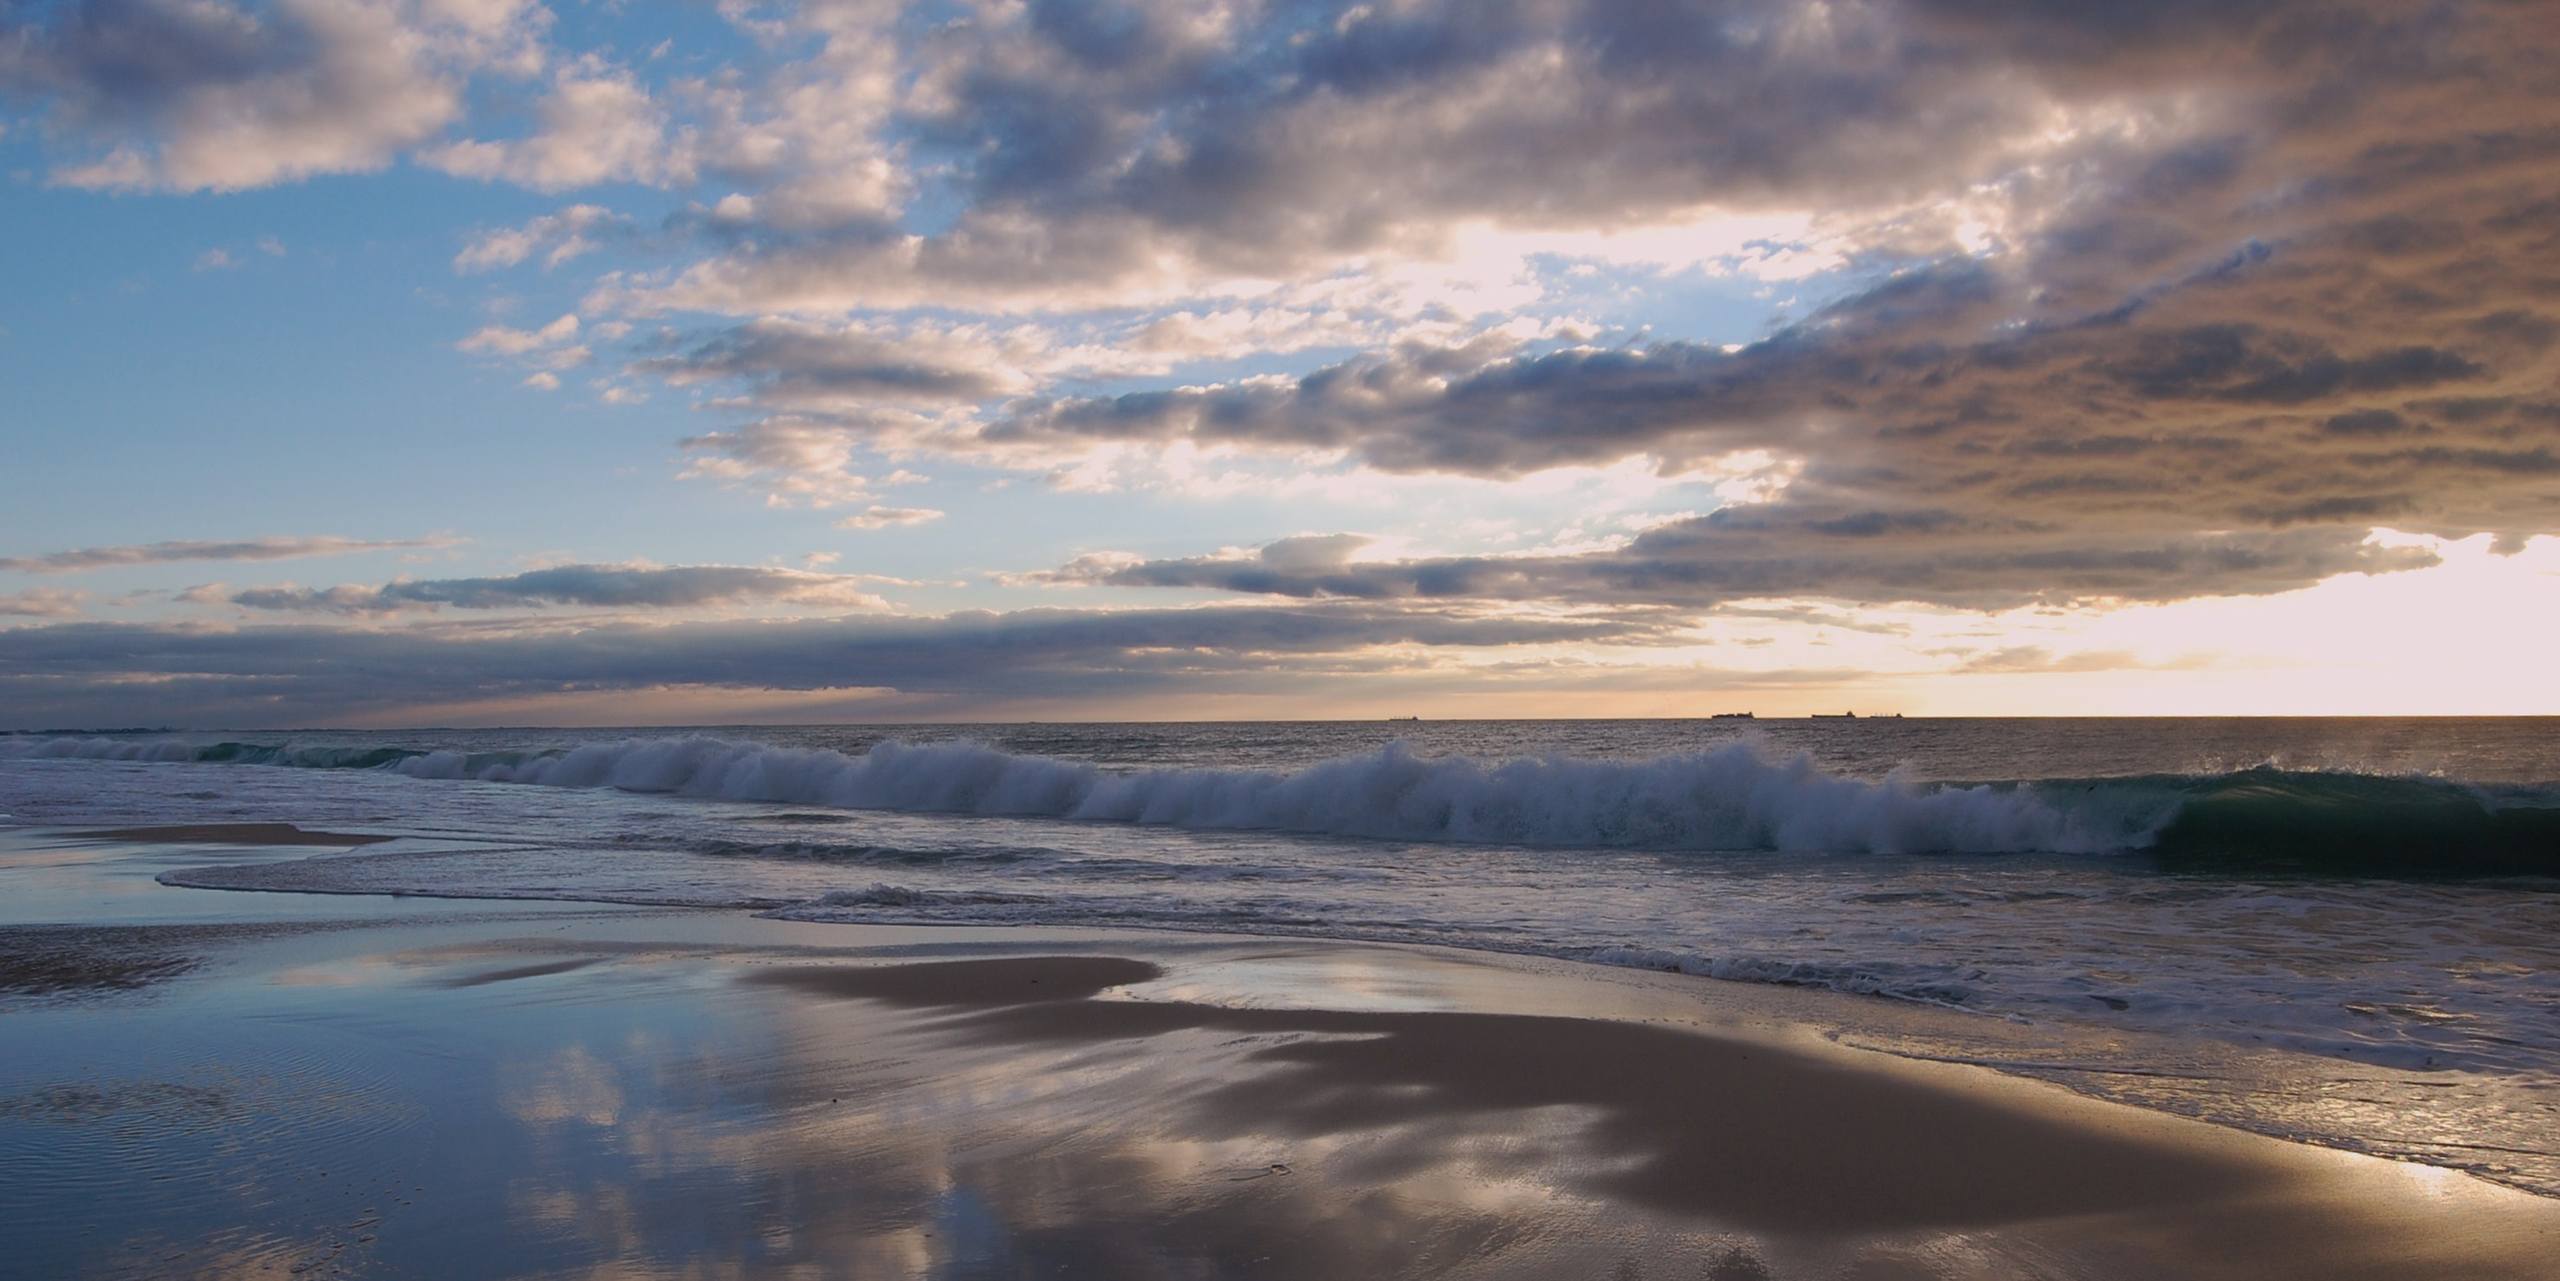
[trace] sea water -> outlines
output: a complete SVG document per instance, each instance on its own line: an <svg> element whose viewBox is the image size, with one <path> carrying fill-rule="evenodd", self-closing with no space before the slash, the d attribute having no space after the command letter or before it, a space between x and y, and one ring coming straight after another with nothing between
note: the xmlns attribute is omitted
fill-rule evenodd
<svg viewBox="0 0 2560 1281"><path fill-rule="evenodd" d="M437 730L244 734L0 736L0 811L16 824L65 827L269 819L402 836L352 853L184 869L163 879L208 888L717 905L812 921L1002 923L1161 928L1426 943L1837 990L2032 1026L2110 1029L2202 1048L2186 1061L2044 1064L2078 1087L2474 1169L2533 1188L2560 1188L2560 720L2528 719L1603 721L766 727L683 730ZM2407 1131L2397 1146L2329 1103L2157 1086L2226 1070L2213 1049L2311 1056Z"/></svg>

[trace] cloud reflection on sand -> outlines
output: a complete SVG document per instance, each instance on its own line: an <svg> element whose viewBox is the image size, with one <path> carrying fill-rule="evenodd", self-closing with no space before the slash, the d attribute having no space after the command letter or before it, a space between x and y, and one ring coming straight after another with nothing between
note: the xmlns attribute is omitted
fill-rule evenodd
<svg viewBox="0 0 2560 1281"><path fill-rule="evenodd" d="M30 1206L23 1257L50 1275L227 1276L270 1262L324 1277L391 1267L412 1275L560 1277L1437 1276L1994 1277L2061 1259L2106 1275L2336 1275L2436 1265L2443 1275L2519 1275L2508 1235L2554 1221L2552 1205L2468 1182L2420 1198L2393 1168L2119 1109L1966 1069L1901 1066L1813 1041L1682 1030L1721 1018L1700 985L1400 950L1297 942L794 926L721 915L635 913L309 934L239 953L152 1001L33 1010L29 1051L0 1064L0 1095L18 1099L102 1061L181 1086L225 1072L255 1085L257 1063L304 1064L321 1076L272 1075L271 1103L239 1113L107 1103L76 1116L0 1115L10 1150L89 1162L77 1190L30 1185L25 1162L0 1173L0 1187ZM279 985L280 971L346 975L340 986ZM157 1182L196 1152L201 1179Z"/></svg>

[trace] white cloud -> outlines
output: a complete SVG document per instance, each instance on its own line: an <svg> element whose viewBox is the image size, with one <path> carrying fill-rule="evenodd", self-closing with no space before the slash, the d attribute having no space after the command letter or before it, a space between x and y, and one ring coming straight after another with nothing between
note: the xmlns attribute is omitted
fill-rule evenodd
<svg viewBox="0 0 2560 1281"><path fill-rule="evenodd" d="M750 16L738 5L722 5L723 16L770 45L815 36L816 51L757 80L706 79L679 86L700 118L702 167L757 191L729 193L711 212L715 221L754 221L781 230L817 230L889 216L908 194L911 179L883 135L900 91L898 8L887 4L805 5L772 22Z"/></svg>
<svg viewBox="0 0 2560 1281"><path fill-rule="evenodd" d="M526 330L494 325L484 327L458 343L458 349L468 352L503 355L523 355L568 341L576 336L580 327L579 317L574 313L566 313L538 329Z"/></svg>
<svg viewBox="0 0 2560 1281"><path fill-rule="evenodd" d="M537 109L538 131L520 139L500 141L470 140L433 147L419 152L420 162L456 176L510 182L548 192L619 181L665 186L691 181L693 168L688 137L672 130L667 116L633 74L589 54L557 67L549 91Z"/></svg>
<svg viewBox="0 0 2560 1281"><path fill-rule="evenodd" d="M137 565L210 561L266 561L403 549L439 549L455 545L458 540L441 536L413 539L369 540L332 536L280 536L231 540L177 540L143 544L89 547L21 557L0 557L0 572L53 573Z"/></svg>
<svg viewBox="0 0 2560 1281"><path fill-rule="evenodd" d="M768 504L779 506L803 505L823 508L870 501L874 483L859 471L858 455L865 437L833 423L779 415L732 429L691 436L679 442L688 457L681 476L765 489ZM923 420L915 415L894 415L899 423L910 426Z"/></svg>
<svg viewBox="0 0 2560 1281"><path fill-rule="evenodd" d="M597 204L578 204L534 219L518 227L488 230L475 235L453 259L453 268L462 273L484 272L517 265L540 253L546 269L600 248L598 236L628 225L628 220Z"/></svg>
<svg viewBox="0 0 2560 1281"><path fill-rule="evenodd" d="M77 615L88 598L88 593L75 590L37 588L15 593L0 593L0 618L11 617L59 618Z"/></svg>
<svg viewBox="0 0 2560 1281"><path fill-rule="evenodd" d="M870 530L917 525L940 519L945 515L944 511L928 508L873 505L855 514L836 521L835 528L850 530Z"/></svg>

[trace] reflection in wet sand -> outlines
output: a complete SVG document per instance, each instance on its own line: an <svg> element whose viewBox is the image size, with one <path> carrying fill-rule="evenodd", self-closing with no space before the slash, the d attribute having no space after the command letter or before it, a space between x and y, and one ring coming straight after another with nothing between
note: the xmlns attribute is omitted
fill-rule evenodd
<svg viewBox="0 0 2560 1281"><path fill-rule="evenodd" d="M200 959L185 946L188 940L169 930L147 931L109 927L60 925L0 928L0 994L67 997L106 992L130 992L172 979L195 968Z"/></svg>
<svg viewBox="0 0 2560 1281"><path fill-rule="evenodd" d="M1455 1206L1469 1187L1535 1191L1506 1205L1496 1235L1545 1237L1578 1201L1642 1243L1627 1259L1712 1258L1767 1271L1783 1259L1825 1268L1861 1259L1915 1276L2011 1275L2037 1257L2140 1261L2127 1275L2395 1275L2432 1253L2458 1275L2539 1275L2529 1243L2553 1241L2553 1207L2525 1197L2477 1196L2515 1213L2469 1221L2508 1232L2449 1244L2438 1221L2397 1213L2411 1190L2400 1168L2319 1155L1956 1072L1930 1077L1772 1044L1632 1023L1501 1013L1286 1010L1090 999L1110 988L1159 978L1153 967L1103 957L1054 957L864 968L796 967L753 975L755 984L929 1012L935 1037L991 1051L1127 1049L1137 1067L1116 1083L1122 1108L1157 1118L1154 1133L1291 1155L1290 1171L1322 1169L1380 1196L1434 1186Z"/></svg>
<svg viewBox="0 0 2560 1281"><path fill-rule="evenodd" d="M2560 1206L2462 1178L2235 1134L1959 1067L1923 1065L1718 1023L1717 989L1380 947L1026 931L974 934L779 925L718 914L659 914L481 922L437 920L249 939L218 966L145 1003L32 1005L5 1015L28 1034L0 1064L0 1173L18 1239L11 1276L818 1277L2010 1277L2534 1276L2560 1235Z"/></svg>

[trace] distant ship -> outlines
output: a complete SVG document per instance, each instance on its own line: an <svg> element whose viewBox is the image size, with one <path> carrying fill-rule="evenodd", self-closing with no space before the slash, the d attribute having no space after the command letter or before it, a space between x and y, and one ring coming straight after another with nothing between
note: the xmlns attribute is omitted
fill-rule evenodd
<svg viewBox="0 0 2560 1281"><path fill-rule="evenodd" d="M1422 719L1417 715L1408 715L1400 717L1393 717L1387 718L1391 722L1417 722Z"/></svg>
<svg viewBox="0 0 2560 1281"><path fill-rule="evenodd" d="M1816 713L1810 715L1812 719L1857 719L1857 714L1853 711L1836 714L1830 714Z"/></svg>
<svg viewBox="0 0 2560 1281"><path fill-rule="evenodd" d="M1715 713L1711 715L1710 719L1717 720L1750 720L1755 719L1754 713L1749 711L1731 712Z"/></svg>

